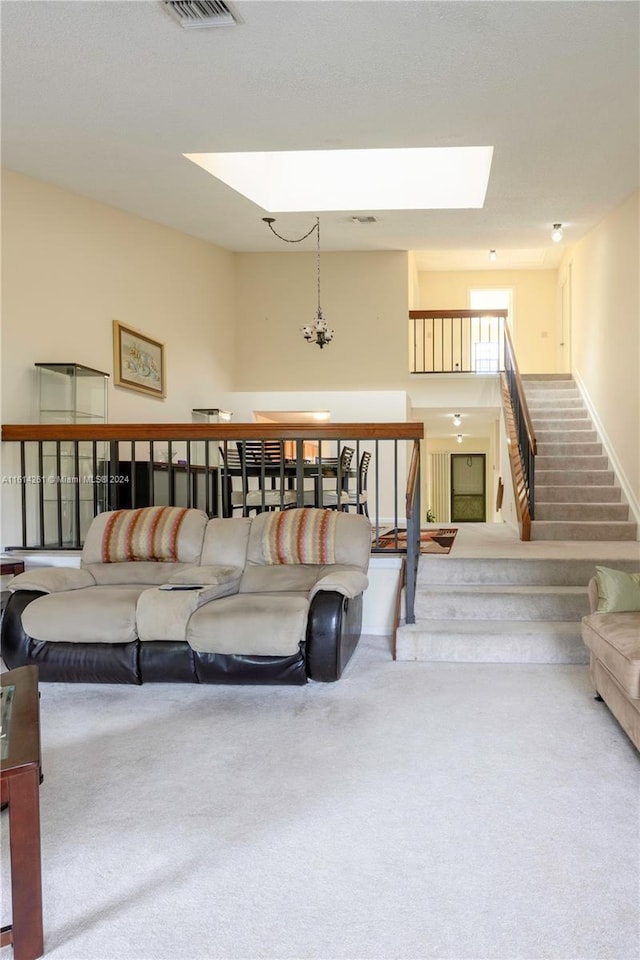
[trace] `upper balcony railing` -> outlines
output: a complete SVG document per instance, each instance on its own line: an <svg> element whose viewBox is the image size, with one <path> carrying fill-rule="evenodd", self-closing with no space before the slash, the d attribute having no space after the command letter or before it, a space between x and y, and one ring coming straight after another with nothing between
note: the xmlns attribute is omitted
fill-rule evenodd
<svg viewBox="0 0 640 960"><path fill-rule="evenodd" d="M408 312L413 325L411 373L418 374L475 373L497 373L504 369L505 360L503 334L508 311L503 309L487 310L415 310Z"/></svg>

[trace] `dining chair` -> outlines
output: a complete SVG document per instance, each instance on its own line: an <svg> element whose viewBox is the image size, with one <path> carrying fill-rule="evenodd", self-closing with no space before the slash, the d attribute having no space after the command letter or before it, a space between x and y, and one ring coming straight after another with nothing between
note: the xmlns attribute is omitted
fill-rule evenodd
<svg viewBox="0 0 640 960"><path fill-rule="evenodd" d="M232 511L242 510L242 515L246 517L253 511L259 513L265 510L285 509L296 505L296 489L288 489L284 471L277 467L283 465L283 443L279 441L236 441L236 448L229 446L219 448L223 464L223 488L227 487L227 495L226 502ZM234 479L240 482L234 487ZM272 458L278 453L279 459Z"/></svg>
<svg viewBox="0 0 640 960"><path fill-rule="evenodd" d="M367 478L369 466L371 459L371 453L367 451L362 452L358 469L356 488L354 492L350 494L347 503L347 509L353 506L357 507L357 512L369 518L368 505Z"/></svg>
<svg viewBox="0 0 640 960"><path fill-rule="evenodd" d="M349 501L348 485L349 473L352 459L355 452L354 448L344 445L341 450L339 458L322 458L322 469L335 471L335 477L329 481L320 479L314 490L304 492L304 505L345 510Z"/></svg>

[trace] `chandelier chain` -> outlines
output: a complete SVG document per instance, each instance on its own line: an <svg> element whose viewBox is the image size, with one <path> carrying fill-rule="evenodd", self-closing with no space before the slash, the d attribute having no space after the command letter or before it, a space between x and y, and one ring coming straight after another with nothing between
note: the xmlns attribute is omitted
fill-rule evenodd
<svg viewBox="0 0 640 960"><path fill-rule="evenodd" d="M276 218L266 217L262 220L268 225L273 234L281 240L288 243L299 243L306 239L315 231L317 236L316 256L317 264L317 316L313 325L305 325L302 329L303 336L309 342L314 343L322 349L327 344L331 342L334 336L334 331L328 328L321 309L320 247L320 219L316 216L316 222L307 233L298 238L287 238L278 233L273 226Z"/></svg>

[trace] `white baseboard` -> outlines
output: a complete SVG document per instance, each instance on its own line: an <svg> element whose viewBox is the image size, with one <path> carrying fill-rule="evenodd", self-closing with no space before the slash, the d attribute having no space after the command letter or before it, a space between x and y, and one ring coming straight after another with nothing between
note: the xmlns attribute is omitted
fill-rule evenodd
<svg viewBox="0 0 640 960"><path fill-rule="evenodd" d="M639 537L640 535L640 502L627 477L604 426L590 397L585 384L577 370L572 373L585 405L597 431L605 452L610 462L628 505L635 521L639 526Z"/></svg>

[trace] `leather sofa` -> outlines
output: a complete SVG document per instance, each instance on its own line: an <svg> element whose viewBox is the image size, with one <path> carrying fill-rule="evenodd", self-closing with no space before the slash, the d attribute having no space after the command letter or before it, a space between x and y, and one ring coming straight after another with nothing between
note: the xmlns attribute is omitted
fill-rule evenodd
<svg viewBox="0 0 640 960"><path fill-rule="evenodd" d="M629 609L629 604L606 604L606 585L626 577L626 574L610 570L603 573L599 567L599 575L590 579L588 589L591 614L582 618L581 629L583 640L590 652L590 675L597 696L604 701L636 748L640 751L640 608Z"/></svg>
<svg viewBox="0 0 640 960"><path fill-rule="evenodd" d="M149 681L210 683L303 684L308 680L337 681L359 641L362 618L362 595L366 587L371 538L370 522L363 516L313 508L260 513L254 518L210 519L200 510L163 507L106 512L97 516L89 529L78 568L33 568L13 578L1 628L2 657L9 669L30 663L38 666L40 680L142 684Z"/></svg>

